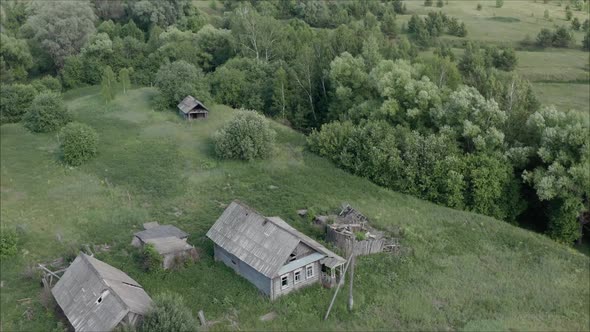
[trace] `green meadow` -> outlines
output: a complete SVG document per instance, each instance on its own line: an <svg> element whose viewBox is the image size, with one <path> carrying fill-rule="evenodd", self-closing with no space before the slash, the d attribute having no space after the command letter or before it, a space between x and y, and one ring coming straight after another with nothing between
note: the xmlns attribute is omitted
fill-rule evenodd
<svg viewBox="0 0 590 332"><path fill-rule="evenodd" d="M586 255L550 240L546 237L485 216L445 208L382 188L338 169L328 161L306 151L305 136L274 122L278 140L273 157L268 160L252 162L222 161L214 157L211 138L212 133L235 114L231 108L213 104L208 120L186 123L173 112L157 112L150 105L156 90L149 88L133 89L107 106L100 96L98 86L69 91L66 95L67 104L75 120L91 125L100 134L99 153L96 158L77 168L65 166L61 160L58 134L31 134L19 124L1 125L1 215L3 226L17 229L19 256L1 263L0 331L54 330L58 321L56 314L42 305L42 289L38 278L25 273L27 266L61 257L70 257L84 244L109 244L110 251L98 253L97 257L128 273L152 295L168 290L182 294L190 311L204 310L207 319L213 322L212 330L468 330L588 330L590 317L589 260ZM322 231L295 213L297 209L331 212L343 202L348 202L367 215L378 228L388 231L401 227L403 235L402 244L410 253L399 257L383 254L358 259L355 280L355 308L350 314L346 309L347 290L340 293L329 320L322 321L334 290L314 286L271 303L246 281L212 258L212 244L204 235L232 199L241 199L267 216L278 215L300 230L322 241ZM179 271L144 273L130 244L132 234L148 221L173 224L190 233L189 242L200 249L201 258L197 263ZM274 310L279 316L271 321L260 321L258 317Z"/></svg>

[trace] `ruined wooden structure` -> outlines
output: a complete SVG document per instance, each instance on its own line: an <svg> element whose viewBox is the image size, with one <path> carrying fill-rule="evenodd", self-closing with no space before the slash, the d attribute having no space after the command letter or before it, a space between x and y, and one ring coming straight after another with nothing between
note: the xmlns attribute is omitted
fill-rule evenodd
<svg viewBox="0 0 590 332"><path fill-rule="evenodd" d="M173 266L175 262L180 262L189 259L194 261L198 258L198 254L193 246L187 243L188 234L174 226L170 225L161 225L152 222L144 224L145 230L135 233L131 245L138 247L142 247L146 244L152 244L157 252L162 256L163 260L162 268L167 269Z"/></svg>
<svg viewBox="0 0 590 332"><path fill-rule="evenodd" d="M354 251L354 256L366 255L383 252L394 252L399 246L398 240L393 238L386 237L384 233L373 228L369 224L369 219L346 203L336 218L335 223L327 225L326 234L326 241L332 243L341 250L348 256Z"/></svg>
<svg viewBox="0 0 590 332"><path fill-rule="evenodd" d="M265 217L253 209L238 201L234 201L226 209L206 235L214 242L214 253L215 259L221 261L252 283L262 292L273 300L300 288L317 283L321 283L327 287L331 287L343 280L342 270L345 260L309 237L295 229L279 217Z"/></svg>
<svg viewBox="0 0 590 332"><path fill-rule="evenodd" d="M55 299L75 331L111 331L121 326L125 325L133 327L137 325L152 306L152 300L139 284L123 272L105 263L81 252L60 278L51 291Z"/></svg>
<svg viewBox="0 0 590 332"><path fill-rule="evenodd" d="M182 100L177 106L179 110L179 114L185 119L189 121L195 119L206 119L208 115L209 110L204 106L204 104L192 96L189 95Z"/></svg>

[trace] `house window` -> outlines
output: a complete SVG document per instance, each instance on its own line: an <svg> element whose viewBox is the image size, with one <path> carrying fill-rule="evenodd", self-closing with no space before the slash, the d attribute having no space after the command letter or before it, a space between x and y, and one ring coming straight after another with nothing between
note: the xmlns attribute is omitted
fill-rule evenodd
<svg viewBox="0 0 590 332"><path fill-rule="evenodd" d="M288 279L288 275L284 275L282 276L281 277L281 289L284 289L289 287Z"/></svg>
<svg viewBox="0 0 590 332"><path fill-rule="evenodd" d="M296 255L292 253L289 258L288 261L289 262L295 261L297 259Z"/></svg>
<svg viewBox="0 0 590 332"><path fill-rule="evenodd" d="M296 284L300 282L301 280L301 269L294 271L294 284Z"/></svg>
<svg viewBox="0 0 590 332"><path fill-rule="evenodd" d="M314 275L314 270L313 265L307 265L306 268L306 278L312 278Z"/></svg>

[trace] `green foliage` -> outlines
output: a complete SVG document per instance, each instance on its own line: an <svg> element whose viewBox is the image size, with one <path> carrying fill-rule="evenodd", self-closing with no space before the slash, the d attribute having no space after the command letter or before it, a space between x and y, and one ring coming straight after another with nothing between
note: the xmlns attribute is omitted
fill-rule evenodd
<svg viewBox="0 0 590 332"><path fill-rule="evenodd" d="M84 65L80 56L69 56L65 61L63 69L60 72L64 86L67 88L71 88L78 87L85 83L84 72Z"/></svg>
<svg viewBox="0 0 590 332"><path fill-rule="evenodd" d="M0 38L2 41L2 47L0 47L0 80L3 84L10 83L14 81L23 81L28 75L27 70L33 66L33 59L28 45L25 40L12 37L3 33L0 33Z"/></svg>
<svg viewBox="0 0 590 332"><path fill-rule="evenodd" d="M162 108L174 107L188 95L191 95L205 103L210 101L209 86L202 71L199 69L183 60L163 65L158 71L156 75L155 85L159 90L161 95Z"/></svg>
<svg viewBox="0 0 590 332"><path fill-rule="evenodd" d="M384 15L381 24L381 30L386 36L390 37L394 37L399 33L399 29L397 25L396 16L395 12L391 10L388 10Z"/></svg>
<svg viewBox="0 0 590 332"><path fill-rule="evenodd" d="M119 72L119 81L123 90L123 94L126 94L128 89L130 88L131 83L129 74L130 70L127 68L122 68Z"/></svg>
<svg viewBox="0 0 590 332"><path fill-rule="evenodd" d="M440 8L441 8L445 5L444 4L443 0L437 0L436 6Z"/></svg>
<svg viewBox="0 0 590 332"><path fill-rule="evenodd" d="M17 233L12 230L7 229L5 226L0 229L0 259L8 258L16 255L18 251L17 250Z"/></svg>
<svg viewBox="0 0 590 332"><path fill-rule="evenodd" d="M554 46L552 47L565 48L570 47L573 42L573 34L564 26L560 26L554 31L544 28L541 30L537 36L537 46L544 48Z"/></svg>
<svg viewBox="0 0 590 332"><path fill-rule="evenodd" d="M195 320L189 308L185 306L183 297L175 293L166 292L159 294L154 297L154 306L145 316L140 329L145 332L188 331L196 331L197 322Z"/></svg>
<svg viewBox="0 0 590 332"><path fill-rule="evenodd" d="M178 22L194 10L193 6L189 0L172 0L168 1L150 0L144 0L130 3L128 9L133 20L146 32L150 26L155 25L166 27L174 24Z"/></svg>
<svg viewBox="0 0 590 332"><path fill-rule="evenodd" d="M116 76L110 66L106 66L103 73L102 77L101 86L101 94L107 103L112 101L115 97L118 89Z"/></svg>
<svg viewBox="0 0 590 332"><path fill-rule="evenodd" d="M26 30L31 36L51 57L58 68L63 67L65 60L68 56L77 54L82 48L88 39L96 30L94 24L96 17L89 1L79 1L73 2L69 1L49 2L42 1L33 3L33 10L34 14L27 19Z"/></svg>
<svg viewBox="0 0 590 332"><path fill-rule="evenodd" d="M476 7L477 10L480 11L482 10L482 6L479 2Z"/></svg>
<svg viewBox="0 0 590 332"><path fill-rule="evenodd" d="M143 245L141 253L142 266L144 270L150 272L154 272L162 270L163 259L162 257L155 248L153 244L147 243Z"/></svg>
<svg viewBox="0 0 590 332"><path fill-rule="evenodd" d="M433 0L424 0L424 6L429 7L433 6Z"/></svg>
<svg viewBox="0 0 590 332"><path fill-rule="evenodd" d="M98 147L98 135L95 130L91 127L82 123L72 122L63 127L60 134L62 142L61 145L64 161L71 166L79 166L96 155Z"/></svg>
<svg viewBox="0 0 590 332"><path fill-rule="evenodd" d="M550 16L549 15L549 11L546 9L545 8L544 14L544 18L545 20L549 20Z"/></svg>
<svg viewBox="0 0 590 332"><path fill-rule="evenodd" d="M0 84L0 123L19 122L28 109L31 105L37 93L36 89L32 85L14 84L10 85L6 84Z"/></svg>
<svg viewBox="0 0 590 332"><path fill-rule="evenodd" d="M51 132L60 128L71 121L71 117L62 99L61 95L54 92L43 92L35 97L32 102L23 118L24 126L33 132Z"/></svg>
<svg viewBox="0 0 590 332"><path fill-rule="evenodd" d="M570 21L572 19L573 15L572 11L569 9L567 9L566 12L565 16L566 20L566 21Z"/></svg>
<svg viewBox="0 0 590 332"><path fill-rule="evenodd" d="M248 161L267 158L272 154L276 133L270 126L269 122L261 115L254 111L244 110L239 110L235 117L214 134L215 150L218 156L225 159L239 159Z"/></svg>
<svg viewBox="0 0 590 332"><path fill-rule="evenodd" d="M54 92L61 93L62 89L61 81L57 78L48 75L33 81L32 80L31 85L39 92L51 91Z"/></svg>
<svg viewBox="0 0 590 332"><path fill-rule="evenodd" d="M576 17L574 18L573 19L571 25L572 30L577 31L579 31L581 27L581 24L578 18Z"/></svg>
<svg viewBox="0 0 590 332"><path fill-rule="evenodd" d="M503 7L504 1L505 0L496 0L496 8L500 8Z"/></svg>
<svg viewBox="0 0 590 332"><path fill-rule="evenodd" d="M590 31L587 31L583 39L582 44L582 45L585 50L590 51Z"/></svg>

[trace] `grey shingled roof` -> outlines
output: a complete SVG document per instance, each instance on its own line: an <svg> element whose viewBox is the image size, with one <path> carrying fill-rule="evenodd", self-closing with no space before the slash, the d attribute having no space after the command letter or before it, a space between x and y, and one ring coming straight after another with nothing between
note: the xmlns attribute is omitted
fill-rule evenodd
<svg viewBox="0 0 590 332"><path fill-rule="evenodd" d="M176 237L181 239L188 237L187 233L174 226L170 225L161 225L151 228L133 234L144 242L150 239L169 237Z"/></svg>
<svg viewBox="0 0 590 332"><path fill-rule="evenodd" d="M264 275L270 278L275 277L290 255L301 241L325 256L344 260L315 241L292 227L279 217L266 218L254 210L239 201L233 201L226 209L207 233L208 237L219 246Z"/></svg>
<svg viewBox="0 0 590 332"><path fill-rule="evenodd" d="M52 290L53 296L76 331L109 331L116 327L123 318L130 312L141 315L145 315L152 305L152 300L139 284L123 272L99 260L81 253L68 268Z"/></svg>
<svg viewBox="0 0 590 332"><path fill-rule="evenodd" d="M199 106L203 108L205 112L208 112L208 110L204 105L204 104L192 96L188 95L190 96L185 97L177 106L182 112L186 114L188 113L196 107Z"/></svg>

